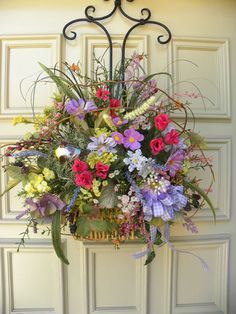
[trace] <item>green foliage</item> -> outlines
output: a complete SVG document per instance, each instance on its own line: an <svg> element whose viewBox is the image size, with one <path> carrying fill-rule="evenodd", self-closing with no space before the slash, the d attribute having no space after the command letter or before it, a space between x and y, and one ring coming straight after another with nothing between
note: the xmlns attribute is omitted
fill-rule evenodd
<svg viewBox="0 0 236 314"><path fill-rule="evenodd" d="M212 203L210 199L206 193L197 185L193 183L185 181L183 181L183 185L187 188L190 188L193 192L197 192L198 194L202 196L202 197L206 202L209 206L213 214L214 219L216 222L216 217L215 208Z"/></svg>
<svg viewBox="0 0 236 314"><path fill-rule="evenodd" d="M151 263L154 259L156 255L154 250L152 250L152 251L148 253L148 256L146 260L144 265L146 266L147 265Z"/></svg>
<svg viewBox="0 0 236 314"><path fill-rule="evenodd" d="M65 256L62 248L61 237L61 213L60 211L56 211L54 215L53 215L51 228L52 240L53 246L55 251L57 255L62 261L64 263L68 265L69 265L69 261L68 260Z"/></svg>
<svg viewBox="0 0 236 314"><path fill-rule="evenodd" d="M110 180L107 186L102 188L101 195L99 198L99 203L101 208L106 208L111 209L116 207L117 205L117 201L118 201L116 192L114 190L114 185L113 181Z"/></svg>

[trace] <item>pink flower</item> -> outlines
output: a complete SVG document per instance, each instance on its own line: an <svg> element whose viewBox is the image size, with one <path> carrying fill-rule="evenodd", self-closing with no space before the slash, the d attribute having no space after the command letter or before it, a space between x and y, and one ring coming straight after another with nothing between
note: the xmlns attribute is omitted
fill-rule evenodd
<svg viewBox="0 0 236 314"><path fill-rule="evenodd" d="M119 99L110 99L110 103L109 104L111 109L116 109L120 108L121 103Z"/></svg>
<svg viewBox="0 0 236 314"><path fill-rule="evenodd" d="M103 101L107 101L109 98L110 93L109 90L108 90L105 88L98 88L98 90L96 92L96 96L98 99L102 99Z"/></svg>
<svg viewBox="0 0 236 314"><path fill-rule="evenodd" d="M168 125L170 122L169 118L167 114L160 114L154 118L155 125L156 127L159 131L163 131Z"/></svg>
<svg viewBox="0 0 236 314"><path fill-rule="evenodd" d="M92 173L89 171L84 171L81 173L77 173L76 176L75 181L76 185L80 187L84 187L88 189L90 189L92 188L92 184L93 178Z"/></svg>
<svg viewBox="0 0 236 314"><path fill-rule="evenodd" d="M112 136L116 143L119 144L123 144L124 138L122 134L118 132L113 132Z"/></svg>
<svg viewBox="0 0 236 314"><path fill-rule="evenodd" d="M165 135L165 143L170 145L173 144L177 145L179 142L179 132L174 129L173 129Z"/></svg>
<svg viewBox="0 0 236 314"><path fill-rule="evenodd" d="M152 154L155 155L156 155L165 148L165 145L162 138L160 136L159 138L151 140L150 145L150 146L152 150Z"/></svg>
<svg viewBox="0 0 236 314"><path fill-rule="evenodd" d="M72 167L72 171L77 172L83 172L88 170L88 165L87 163L82 161L78 158L76 159L75 159Z"/></svg>
<svg viewBox="0 0 236 314"><path fill-rule="evenodd" d="M101 177L102 179L106 179L107 177L107 173L109 169L109 166L105 164L103 164L100 160L98 163L97 161L95 168L96 166L96 175L97 177Z"/></svg>

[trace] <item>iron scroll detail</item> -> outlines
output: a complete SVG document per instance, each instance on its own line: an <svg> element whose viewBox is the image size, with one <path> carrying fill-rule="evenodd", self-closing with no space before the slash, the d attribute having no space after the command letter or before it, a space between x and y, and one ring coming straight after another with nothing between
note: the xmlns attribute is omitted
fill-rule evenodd
<svg viewBox="0 0 236 314"><path fill-rule="evenodd" d="M63 36L68 40L74 40L77 36L77 32L70 30L69 32L68 30L72 25L77 23L84 22L92 23L98 26L105 34L107 38L109 47L109 79L112 80L113 76L113 44L111 35L107 29L102 23L102 21L110 18L118 10L126 18L131 21L136 23L127 31L124 37L123 42L121 48L121 67L125 68L124 67L125 59L125 55L126 45L128 38L133 30L140 26L143 26L149 24L155 25L161 27L166 33L166 35L158 35L157 40L158 43L164 45L171 41L172 35L170 29L164 24L160 22L151 20L151 11L147 8L143 8L141 11L142 18L135 18L129 15L123 10L122 5L122 0L114 0L114 6L111 12L104 16L96 17L93 15L96 11L96 8L92 5L87 6L84 11L85 17L72 20L65 25L63 29ZM135 0L125 0L132 3ZM122 76L122 81L124 78L124 70ZM110 0L103 0L106 1Z"/></svg>

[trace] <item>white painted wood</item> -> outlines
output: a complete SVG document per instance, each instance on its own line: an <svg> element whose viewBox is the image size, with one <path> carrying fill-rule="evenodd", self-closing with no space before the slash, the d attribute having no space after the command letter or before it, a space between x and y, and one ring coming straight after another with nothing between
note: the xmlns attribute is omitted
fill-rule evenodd
<svg viewBox="0 0 236 314"><path fill-rule="evenodd" d="M82 61L82 67L85 72L89 76L94 75L96 68L96 63L95 58L101 58L101 56L104 56L102 61L109 67L109 54L107 40L105 35L95 35L87 34L82 37L83 56ZM134 52L141 54L147 55L147 49L148 39L146 35L131 35L127 42L126 57L131 57ZM114 44L113 67L114 70L120 57L120 53L123 39L123 35L113 35L112 38ZM145 71L147 73L147 61L148 60L144 59L141 64Z"/></svg>
<svg viewBox="0 0 236 314"><path fill-rule="evenodd" d="M230 118L231 114L230 103L230 88L229 65L229 43L228 39L184 37L174 37L169 48L169 67L174 79L173 93L179 95L183 95L187 91L192 91L198 94L207 95L208 99L204 97L203 101L199 101L199 99L184 97L182 98L191 102L191 107L196 117L209 119L212 118Z"/></svg>
<svg viewBox="0 0 236 314"><path fill-rule="evenodd" d="M150 25L136 30L131 39L129 54L134 47L150 56L147 66L149 73L170 70L181 79L202 78L192 82L200 84L206 97L213 99L215 106L206 101L206 108L199 102L194 102L193 107L197 117L196 130L206 135L209 146L205 153L215 156L214 167L217 179L212 193L217 207L217 221L214 225L209 209L200 212L196 217L199 229L199 236L191 235L179 224L175 225L171 234L176 248L189 250L204 258L211 268L208 274L203 272L198 260L191 256L173 252L168 247L158 248L156 260L147 268L142 266L143 261L134 261L131 256L137 245L122 246L119 252L114 251L113 245L81 243L70 238L66 239L64 244L71 266L62 267L52 252L52 247L46 236L32 234L25 249L17 255L15 243L23 229L23 222L15 222L14 216L18 210L18 205L11 195L2 200L0 206L0 313L6 314L15 313L50 313L68 314L113 313L168 314L213 313L235 314L236 310L236 270L234 266L236 262L235 205L236 168L234 161L236 157L235 134L236 117L235 113L236 91L234 87L236 80L236 41L235 37L236 21L236 2L232 0L217 0L213 1L185 0L176 1L154 0L128 2L123 0L125 10L133 16L139 17L141 6L149 7L152 12L152 18L167 24L173 32L173 41L168 47L157 44L156 38L163 31ZM61 59L72 63L80 60L88 73L92 68L91 55L92 51L101 52L104 48L104 37L97 27L92 25L78 25L74 28L80 34L74 43L63 39L63 50L60 57L60 35L64 24L75 18L82 17L86 6L91 3L97 8L95 13L100 16L110 12L114 1L92 0L77 0L36 2L29 0L1 0L0 7L1 50L0 57L0 142L11 141L21 136L29 128L24 126L12 127L10 120L13 115L25 113L30 114L29 107L25 106L19 94L18 84L21 79L38 71L35 64L39 61L52 65ZM125 32L132 24L117 14L114 18L105 24L115 37ZM19 289L19 279L27 270L30 275L34 270L37 282L48 282L44 290L39 286L33 291L33 283L28 277L22 284L22 290ZM38 109L49 103L48 94L43 92L38 99ZM179 58L185 58L190 61L199 63L199 69L187 62L169 63ZM167 85L165 76L158 80L161 87ZM111 277L111 288L115 286L114 290L109 292L107 276ZM47 299L49 291L55 294L53 300ZM129 277L129 283L124 287L122 281ZM6 179L2 176L1 181L1 189ZM41 292L43 298L38 301L37 297ZM101 280L104 275L106 279L105 285ZM45 263L50 263L50 268L45 267ZM117 59L119 49L115 49ZM195 91L189 85L188 90ZM119 266L113 268L117 261Z"/></svg>
<svg viewBox="0 0 236 314"><path fill-rule="evenodd" d="M38 61L48 66L53 66L61 60L61 35L31 35L15 36L0 36L1 60L1 109L0 114L6 118L13 115L23 114L32 114L32 109L30 104L25 102L21 94L20 87L21 85L23 94L26 95L28 89L34 80L37 80L41 70L38 63ZM36 92L35 110L42 108L42 101L45 103L49 102L53 90L51 86L49 87L39 83ZM41 101L37 102L40 94ZM28 95L27 100L30 99Z"/></svg>

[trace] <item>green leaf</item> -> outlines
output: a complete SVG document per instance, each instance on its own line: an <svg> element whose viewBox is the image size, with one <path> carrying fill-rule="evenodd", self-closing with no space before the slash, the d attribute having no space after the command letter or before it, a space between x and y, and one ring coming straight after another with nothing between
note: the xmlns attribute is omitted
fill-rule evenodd
<svg viewBox="0 0 236 314"><path fill-rule="evenodd" d="M23 179L25 175L22 174L22 170L21 167L16 166L12 165L8 165L10 166L6 166L6 170L9 177L13 179L21 180Z"/></svg>
<svg viewBox="0 0 236 314"><path fill-rule="evenodd" d="M203 137L201 137L198 133L192 132L188 132L189 138L191 142L191 143L193 146L196 145L201 149L206 149L207 147L207 145Z"/></svg>
<svg viewBox="0 0 236 314"><path fill-rule="evenodd" d="M90 223L91 229L94 231L100 232L107 231L108 229L108 223L106 221L102 220L91 220Z"/></svg>
<svg viewBox="0 0 236 314"><path fill-rule="evenodd" d="M156 255L154 250L149 253L144 265L147 265L151 263L154 259Z"/></svg>
<svg viewBox="0 0 236 314"><path fill-rule="evenodd" d="M101 195L99 198L99 204L101 208L106 208L111 209L116 207L117 205L117 201L118 201L116 192L114 190L114 183L111 181L110 180L107 186L102 188Z"/></svg>
<svg viewBox="0 0 236 314"><path fill-rule="evenodd" d="M153 218L150 222L150 224L155 226L159 228L163 226L165 223L161 218Z"/></svg>
<svg viewBox="0 0 236 314"><path fill-rule="evenodd" d="M48 75L56 84L60 92L61 92L67 96L71 99L75 99L79 98L72 92L72 90L67 86L71 84L70 82L66 80L61 77L57 76L53 71L41 63L39 61L39 64L42 68ZM65 81L66 83L66 84L64 83Z"/></svg>
<svg viewBox="0 0 236 314"><path fill-rule="evenodd" d="M68 265L69 265L69 261L68 260L65 256L62 248L61 239L61 212L57 210L53 216L52 221L51 229L52 237L52 241L54 249L59 259L60 258L62 261L62 262Z"/></svg>
<svg viewBox="0 0 236 314"><path fill-rule="evenodd" d="M214 221L216 221L216 216L215 209L210 199L206 193L197 185L193 183L185 181L183 181L183 185L188 188L189 188L193 191L194 191L198 192L207 203L212 211L214 217Z"/></svg>
<svg viewBox="0 0 236 314"><path fill-rule="evenodd" d="M89 235L91 231L90 227L90 223L87 217L82 217L84 216L80 217L79 217L77 221L77 228L76 233L81 236L84 237L90 236Z"/></svg>
<svg viewBox="0 0 236 314"><path fill-rule="evenodd" d="M7 184L6 188L0 195L1 198L5 193L9 192L12 188L13 188L18 185L21 181L21 179L11 179L13 180L9 180Z"/></svg>

